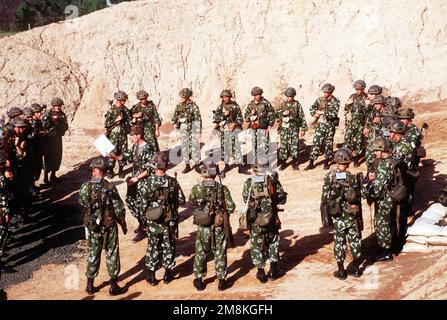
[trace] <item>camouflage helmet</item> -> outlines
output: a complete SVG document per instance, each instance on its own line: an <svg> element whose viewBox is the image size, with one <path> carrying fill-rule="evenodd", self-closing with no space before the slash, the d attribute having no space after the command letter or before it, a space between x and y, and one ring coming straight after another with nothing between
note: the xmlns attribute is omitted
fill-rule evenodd
<svg viewBox="0 0 447 320"><path fill-rule="evenodd" d="M33 117L34 114L31 108L27 107L26 106L23 110L23 115L27 117Z"/></svg>
<svg viewBox="0 0 447 320"><path fill-rule="evenodd" d="M1 127L1 138L4 139L9 138L15 136L15 133L14 128L11 124L7 124L9 125L5 125L2 129Z"/></svg>
<svg viewBox="0 0 447 320"><path fill-rule="evenodd" d="M251 93L252 96L261 95L263 94L263 89L257 86L256 86L252 88Z"/></svg>
<svg viewBox="0 0 447 320"><path fill-rule="evenodd" d="M390 152L391 148L391 144L389 140L385 138L381 137L379 137L375 139L372 144L373 150L374 151L379 151Z"/></svg>
<svg viewBox="0 0 447 320"><path fill-rule="evenodd" d="M103 170L105 170L106 166L106 164L103 158L98 158L94 160L90 163L90 169L95 169L95 168Z"/></svg>
<svg viewBox="0 0 447 320"><path fill-rule="evenodd" d="M114 98L117 100L126 100L128 99L128 95L123 91L118 91L114 94Z"/></svg>
<svg viewBox="0 0 447 320"><path fill-rule="evenodd" d="M366 85L366 83L362 80L356 80L353 84L353 88L357 90L358 89L365 89Z"/></svg>
<svg viewBox="0 0 447 320"><path fill-rule="evenodd" d="M33 103L30 108L31 109L33 113L37 113L42 112L42 108L39 104L35 103Z"/></svg>
<svg viewBox="0 0 447 320"><path fill-rule="evenodd" d="M7 116L11 119L12 119L23 114L23 112L20 108L16 107L12 107L11 109L7 111Z"/></svg>
<svg viewBox="0 0 447 320"><path fill-rule="evenodd" d="M371 94L378 95L382 93L382 87L381 87L377 85L374 85L370 86L368 90L368 94Z"/></svg>
<svg viewBox="0 0 447 320"><path fill-rule="evenodd" d="M54 106L60 106L64 105L64 103L62 99L58 97L54 97L51 101L51 105Z"/></svg>
<svg viewBox="0 0 447 320"><path fill-rule="evenodd" d="M159 152L155 154L152 160L156 169L160 169L164 170L167 168L168 162L168 158L164 152Z"/></svg>
<svg viewBox="0 0 447 320"><path fill-rule="evenodd" d="M295 88L291 87L288 87L285 91L284 93L286 97L292 97L296 96L297 93Z"/></svg>
<svg viewBox="0 0 447 320"><path fill-rule="evenodd" d="M7 152L3 151L5 150L0 150L0 164L1 164L5 163L8 159L8 155Z"/></svg>
<svg viewBox="0 0 447 320"><path fill-rule="evenodd" d="M130 132L129 134L132 135L142 135L143 133L143 127L139 125L135 125L131 127Z"/></svg>
<svg viewBox="0 0 447 320"><path fill-rule="evenodd" d="M396 109L398 109L402 107L402 103L400 99L397 97L387 97L386 102L386 104L391 106L395 108Z"/></svg>
<svg viewBox="0 0 447 320"><path fill-rule="evenodd" d="M219 169L217 165L213 163L208 163L210 164L203 164L201 168L200 169L201 176L207 178L212 178L216 177L219 173Z"/></svg>
<svg viewBox="0 0 447 320"><path fill-rule="evenodd" d="M183 88L181 91L180 89L179 96L185 98L189 98L193 95L193 91L191 89L187 88Z"/></svg>
<svg viewBox="0 0 447 320"><path fill-rule="evenodd" d="M397 120L392 123L390 127L390 132L392 132L400 134L405 134L405 125L401 122L403 121Z"/></svg>
<svg viewBox="0 0 447 320"><path fill-rule="evenodd" d="M410 108L406 108L404 109L400 109L398 112L398 119L413 119L414 117L414 113L412 109Z"/></svg>
<svg viewBox="0 0 447 320"><path fill-rule="evenodd" d="M233 97L233 95L231 91L232 90L226 89L222 91L220 95L220 98L225 97L231 97L229 98Z"/></svg>
<svg viewBox="0 0 447 320"><path fill-rule="evenodd" d="M327 83L322 86L322 91L325 93L330 93L334 92L335 88L336 87L329 83Z"/></svg>
<svg viewBox="0 0 447 320"><path fill-rule="evenodd" d="M145 90L141 90L139 91L138 91L136 95L138 100L141 100L146 99L150 96L149 95Z"/></svg>
<svg viewBox="0 0 447 320"><path fill-rule="evenodd" d="M394 108L392 106L386 105L383 110L382 112L382 116L389 116L397 119L396 112Z"/></svg>
<svg viewBox="0 0 447 320"><path fill-rule="evenodd" d="M372 101L374 105L375 104L381 104L385 105L386 100L384 99L386 98L381 95L378 95L374 97Z"/></svg>
<svg viewBox="0 0 447 320"><path fill-rule="evenodd" d="M24 119L20 118L15 118L13 121L13 126L16 127L27 127L28 123Z"/></svg>
<svg viewBox="0 0 447 320"><path fill-rule="evenodd" d="M342 148L338 150L337 150L335 154L334 155L334 161L339 164L348 164L352 162L352 152L350 149L346 148Z"/></svg>

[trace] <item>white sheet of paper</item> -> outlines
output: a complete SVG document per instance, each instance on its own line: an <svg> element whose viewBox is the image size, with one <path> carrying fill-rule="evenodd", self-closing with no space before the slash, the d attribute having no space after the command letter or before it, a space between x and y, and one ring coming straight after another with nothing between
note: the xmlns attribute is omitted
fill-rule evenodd
<svg viewBox="0 0 447 320"><path fill-rule="evenodd" d="M102 156L106 156L108 154L115 148L114 146L107 137L103 134L93 142L94 145L101 154Z"/></svg>

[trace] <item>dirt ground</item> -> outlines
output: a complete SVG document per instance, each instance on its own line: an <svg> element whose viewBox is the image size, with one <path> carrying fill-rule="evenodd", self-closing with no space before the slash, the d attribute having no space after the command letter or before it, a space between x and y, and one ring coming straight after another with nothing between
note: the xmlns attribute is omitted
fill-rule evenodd
<svg viewBox="0 0 447 320"><path fill-rule="evenodd" d="M196 228L192 223L191 211L188 207L181 210L180 234L177 243L177 262L174 271L175 279L168 285L161 283L155 288L145 282L144 257L147 245L146 240L134 245L131 241L137 221L128 213L129 234L120 234L121 274L119 278L120 284L128 286L128 293L115 299L443 299L447 298L447 257L444 252L435 252L428 254L400 254L390 263L373 263L370 258L374 253L375 238L370 235L369 207L364 202L363 211L365 225L362 244L365 257L362 267L364 275L358 279L350 277L342 282L331 275L337 267L333 257L332 233L321 229L319 209L322 179L325 173L320 164L315 170L294 172L290 166L278 175L289 197L281 217L282 223L280 249L281 260L280 265L285 275L276 281L260 284L255 277L256 270L251 266L248 235L237 228L239 215L237 211L231 218L237 248L228 249L228 279L232 286L224 292L218 292L212 259L208 262L207 289L198 293L192 285L195 232ZM31 278L13 282L6 289L9 299L111 299L108 295L108 281L104 259L96 283L102 290L90 297L84 292L85 282L84 240L79 223L81 213L76 203L78 187L89 177L85 162L98 155L90 143L100 134L87 122L81 122L65 139L63 178L50 194L53 204L49 205L57 215L76 215L72 220L76 226L77 249L68 252L70 259L53 263L46 261L32 273ZM415 106L418 126L424 121L431 124L425 140L428 155L421 170L421 176L416 192L416 209L418 213L438 198L440 190L447 183L447 130L445 110L447 103L443 102ZM223 181L228 186L238 207L242 206L242 177L233 169ZM197 173L181 174L182 165L178 165L167 173L179 172L179 180L187 197L197 180ZM161 144L163 148L172 143L172 137L168 137L169 127L164 127L165 137ZM125 196L125 183L116 177L113 181L117 184L121 195ZM49 250L69 244L63 243L53 245L52 238L48 238ZM340 129L336 136L336 142L342 142L342 133ZM157 272L158 279L162 278L163 269ZM306 157L307 148L303 151L302 163ZM311 143L310 135L306 135L306 143ZM359 170L352 171L366 171L364 163Z"/></svg>

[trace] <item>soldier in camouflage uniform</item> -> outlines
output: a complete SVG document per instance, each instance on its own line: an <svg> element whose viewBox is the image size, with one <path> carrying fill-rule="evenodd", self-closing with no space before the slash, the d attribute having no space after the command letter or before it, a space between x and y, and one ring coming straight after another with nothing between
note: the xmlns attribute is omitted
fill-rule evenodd
<svg viewBox="0 0 447 320"><path fill-rule="evenodd" d="M137 92L137 98L139 102L131 108L132 120L132 125L142 125L144 134L144 139L150 146L154 153L159 152L159 146L157 138L161 135L159 129L161 125L161 119L159 115L156 107L152 100L148 100L149 95L145 90L141 90Z"/></svg>
<svg viewBox="0 0 447 320"><path fill-rule="evenodd" d="M376 235L381 252L376 258L377 261L389 261L393 259L392 253L390 251L392 243L391 222L391 212L393 208L393 202L388 191L388 187L394 179L394 165L391 157L391 144L389 140L382 137L379 137L374 140L372 144L375 155L378 160L378 166L376 172L369 172L368 177L369 181L365 191L367 200L375 203L375 222L374 226Z"/></svg>
<svg viewBox="0 0 447 320"><path fill-rule="evenodd" d="M7 124L12 122L15 118L20 117L23 113L23 112L20 108L16 107L12 107L11 109L7 111L7 115L9 119L8 123L5 124Z"/></svg>
<svg viewBox="0 0 447 320"><path fill-rule="evenodd" d="M191 171L190 160L192 159L195 164L195 168L196 172L200 173L200 148L199 137L202 132L202 122L200 110L196 103L190 99L193 94L192 90L188 88L184 88L179 93L181 101L175 108L174 114L171 120L176 129L180 130L182 154L185 163L185 167L182 173L185 174Z"/></svg>
<svg viewBox="0 0 447 320"><path fill-rule="evenodd" d="M382 87L381 87L377 85L371 85L368 89L367 93L368 97L366 98L365 99L365 104L367 117L370 118L370 113L373 112L374 107L374 103L373 101L375 97L382 94Z"/></svg>
<svg viewBox="0 0 447 320"><path fill-rule="evenodd" d="M382 95L378 95L373 98L373 109L369 113L369 117L366 124L363 134L367 137L367 145L366 149L365 156L368 172L374 171L375 169L374 164L375 156L372 143L376 138L381 137L388 135L385 131L385 128L382 121L382 114L384 110L384 99Z"/></svg>
<svg viewBox="0 0 447 320"><path fill-rule="evenodd" d="M161 264L165 271L163 279L165 284L169 283L172 279L171 271L175 265L175 258L176 248L175 244L176 234L176 230L178 226L178 207L185 204L185 197L180 185L175 178L171 177L165 173L168 163L167 157L161 152L154 157L155 174L149 176L146 186L142 191L141 200L141 212L147 212L145 216L148 230L148 245L145 262L148 273L147 281L153 286L157 285L157 281L155 277L155 272ZM162 261L159 260L162 255Z"/></svg>
<svg viewBox="0 0 447 320"><path fill-rule="evenodd" d="M189 197L190 204L197 208L194 213L194 224L198 225L195 247L194 270L193 270L195 278L193 284L198 291L204 290L205 286L202 279L207 274L207 256L213 253L215 258L215 266L216 276L219 281L218 288L220 291L225 290L227 285L225 280L227 272L227 241L224 223L224 214L229 215L234 212L235 206L229 190L226 186L215 181L218 171L218 167L213 163L202 166L201 170L202 182L194 186Z"/></svg>
<svg viewBox="0 0 447 320"><path fill-rule="evenodd" d="M43 168L43 159L45 144L45 130L44 130L41 118L42 116L42 108L39 104L35 103L30 106L32 114L30 121L30 126L32 131L28 137L32 140L33 150L33 155L31 163L32 168L31 169L32 178L33 182L33 186L35 187L34 183L40 179L41 172Z"/></svg>
<svg viewBox="0 0 447 320"><path fill-rule="evenodd" d="M110 102L110 106L105 116L105 124L106 134L108 138L115 147L113 153L118 156L127 151L128 147L128 141L127 136L130 131L131 116L130 111L125 105L129 95L122 91L118 91L113 95L116 100L115 105ZM107 173L106 174L108 178L113 178L114 173L113 170L116 164L115 160L109 161ZM119 160L119 169L118 174L119 178L124 178L124 162Z"/></svg>
<svg viewBox="0 0 447 320"><path fill-rule="evenodd" d="M364 91L366 85L363 80L358 80L354 82L353 86L356 92L350 96L344 108L346 121L346 130L344 140L344 146L353 151L354 167L358 167L361 156L364 152L363 134L363 130L365 126L367 117L367 110L365 100L367 96Z"/></svg>
<svg viewBox="0 0 447 320"><path fill-rule="evenodd" d="M314 162L322 150L325 156L324 165L325 170L329 169L329 161L331 161L333 157L333 144L336 127L339 121L338 114L340 104L339 100L332 95L336 87L328 83L322 86L322 89L325 96L318 98L310 108L310 113L314 120L312 126L315 126L315 131L313 141L313 145L310 154L310 159L309 164L304 170L309 170L315 167Z"/></svg>
<svg viewBox="0 0 447 320"><path fill-rule="evenodd" d="M213 113L213 121L220 137L221 153L221 157L226 165L221 173L227 173L230 169L229 163L232 156L235 162L238 166L238 173L246 173L243 169L243 161L240 144L238 136L242 129L243 119L240 106L232 99L233 95L230 90L223 90L220 95L221 103Z"/></svg>
<svg viewBox="0 0 447 320"><path fill-rule="evenodd" d="M359 218L361 201L361 191L358 187L357 176L347 170L352 160L352 151L346 148L342 148L335 153L334 159L337 164L337 169L332 171L325 175L321 200L323 205L327 208L328 212L332 217L334 229L334 255L338 266L338 270L334 272L334 276L342 280L346 279L348 274L358 277L360 276L359 270L361 253L361 227L359 222ZM352 267L346 272L344 265L347 249L347 241L348 239L353 260Z"/></svg>
<svg viewBox="0 0 447 320"><path fill-rule="evenodd" d="M296 92L295 88L289 87L284 92L287 101L282 102L280 106L276 112L276 116L279 122L280 138L280 144L278 160L279 170L284 170L286 167L286 161L290 155L292 158L292 166L294 170L298 170L299 140L303 137L308 129L305 118L302 106L298 101L294 99Z"/></svg>
<svg viewBox="0 0 447 320"><path fill-rule="evenodd" d="M248 105L244 114L244 120L248 125L254 159L255 164L259 160L263 161L269 157L269 146L270 142L269 133L269 127L273 126L276 119L276 114L274 109L268 100L263 97L263 89L259 87L253 87L250 94L253 96L253 100Z"/></svg>
<svg viewBox="0 0 447 320"><path fill-rule="evenodd" d="M279 255L279 231L281 224L278 214L278 205L287 203L287 195L277 177L276 173L270 175L266 172L267 166L259 163L253 166L253 175L245 181L242 194L244 202L249 204L249 208L247 214L247 221L251 226L250 238L251 258L253 264L257 269L256 277L262 283L267 282L269 276L272 281L280 277L280 272L278 267ZM268 256L270 263L270 270L267 276L265 273L265 261Z"/></svg>
<svg viewBox="0 0 447 320"><path fill-rule="evenodd" d="M114 160L117 160L124 164L132 164L132 171L131 176L126 179L127 186L126 203L128 206L132 215L136 218L139 223L139 227L135 230L136 236L132 241L135 243L141 241L146 237L147 233L145 229L145 224L144 211L141 211L141 205L143 189L147 187L147 177L153 173L153 169L151 166L151 161L154 154L152 147L143 139L143 128L139 125L134 125L130 131L130 139L133 144L130 150L126 150L120 156L110 155Z"/></svg>
<svg viewBox="0 0 447 320"><path fill-rule="evenodd" d="M125 208L123 203L115 186L104 178L105 164L103 159L95 159L90 166L92 170L92 179L81 186L79 194L81 206L85 209L84 223L86 227L87 239L87 266L86 273L87 281L86 292L91 295L98 289L94 287L94 278L98 275L100 264L101 252L103 248L106 252L106 258L107 270L110 277L111 286L109 292L110 295L116 295L124 293L127 290L118 286L117 279L120 272L119 244L118 229L117 224L121 225L124 234L128 233L125 218Z"/></svg>
<svg viewBox="0 0 447 320"><path fill-rule="evenodd" d="M45 154L44 153L45 170L44 183L49 183L48 179L48 175L51 171L50 179L51 183L57 181L56 173L59 169L62 160L63 146L62 138L68 129L68 123L66 115L61 109L64 103L61 99L56 97L51 100L52 109L47 111L43 116L42 121L42 125L47 132Z"/></svg>

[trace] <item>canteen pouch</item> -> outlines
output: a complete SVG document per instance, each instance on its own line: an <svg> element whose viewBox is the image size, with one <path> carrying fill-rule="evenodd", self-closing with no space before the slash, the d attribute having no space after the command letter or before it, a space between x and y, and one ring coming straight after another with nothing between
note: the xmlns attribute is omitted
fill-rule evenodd
<svg viewBox="0 0 447 320"><path fill-rule="evenodd" d="M208 227L210 226L212 222L212 218L210 214L206 211L204 210L198 209L194 211L193 216L193 224L200 226Z"/></svg>
<svg viewBox="0 0 447 320"><path fill-rule="evenodd" d="M86 214L84 217L84 224L87 229L92 232L100 232L100 226L96 223L97 217L93 214L89 214L91 215Z"/></svg>
<svg viewBox="0 0 447 320"><path fill-rule="evenodd" d="M266 227L271 221L273 215L272 212L259 212L254 223L261 227Z"/></svg>
<svg viewBox="0 0 447 320"><path fill-rule="evenodd" d="M332 200L330 200L327 205L327 213L330 215L328 216L337 217L341 216L342 212L342 209L340 201Z"/></svg>
<svg viewBox="0 0 447 320"><path fill-rule="evenodd" d="M145 214L146 219L150 221L158 221L161 217L163 214L163 206L158 206L154 207L150 207L146 209Z"/></svg>

